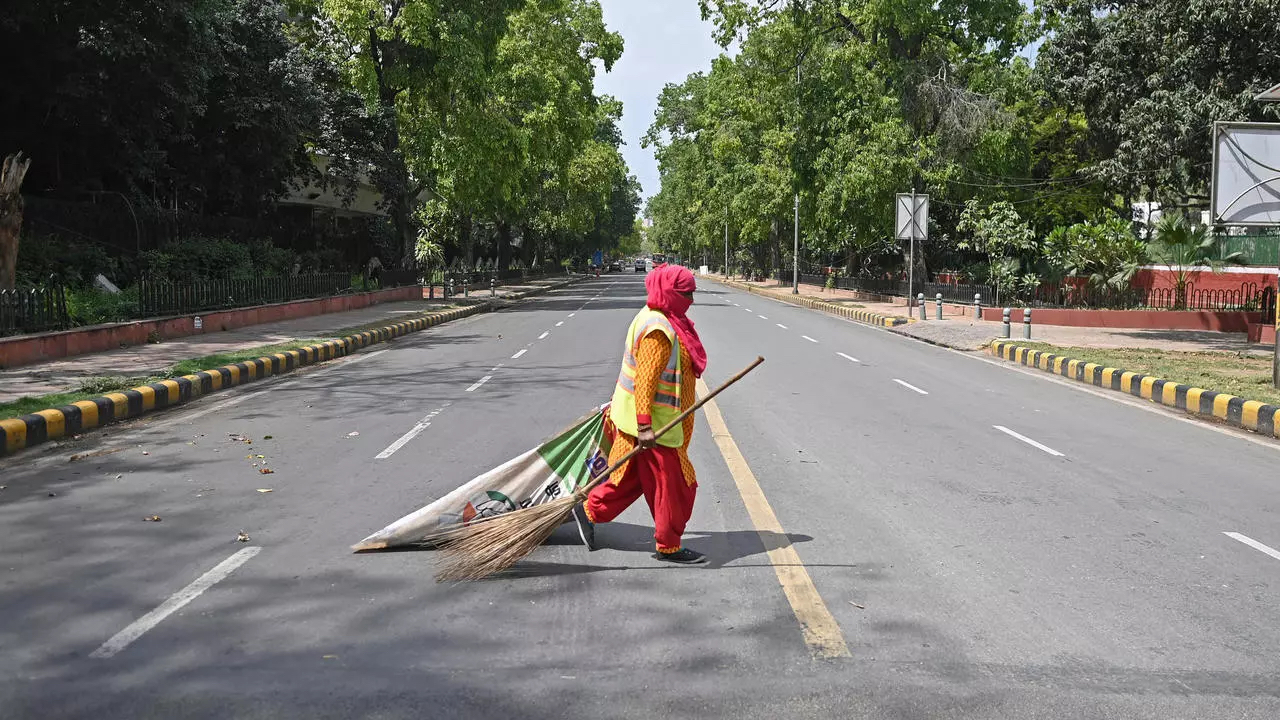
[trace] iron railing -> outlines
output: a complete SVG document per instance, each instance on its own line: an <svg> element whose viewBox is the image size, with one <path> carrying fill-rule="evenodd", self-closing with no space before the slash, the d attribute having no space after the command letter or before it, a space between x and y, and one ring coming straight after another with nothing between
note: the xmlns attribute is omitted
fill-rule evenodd
<svg viewBox="0 0 1280 720"><path fill-rule="evenodd" d="M64 288L60 286L50 286L37 288L23 288L11 290L0 290L0 335L57 330L64 329L70 325Z"/></svg>
<svg viewBox="0 0 1280 720"><path fill-rule="evenodd" d="M923 293L927 301L934 301L939 293L948 302L971 304L978 293L984 306L1003 305L1054 308L1106 309L1171 309L1262 312L1268 322L1274 315L1276 292L1274 288L1251 282L1242 283L1238 288L1198 288L1192 283L1188 284L1181 299L1174 288L1131 287L1121 288L1090 286L1084 282L1043 283L1030 290L999 291L994 286L956 283L915 283L915 294ZM836 288L905 298L907 291L907 281L888 278L849 277L837 276L832 285ZM801 283L826 287L828 275L801 273ZM774 270L773 278L785 286L791 283L791 269Z"/></svg>
<svg viewBox="0 0 1280 720"><path fill-rule="evenodd" d="M211 310L234 308L343 294L351 291L351 276L347 273L315 273L304 275L281 277L267 277L242 280L215 280L180 283L144 278L139 283L139 311L142 317L156 317Z"/></svg>
<svg viewBox="0 0 1280 720"><path fill-rule="evenodd" d="M386 289L400 287L418 284L421 273L415 269L401 269L397 270L383 270L377 277L379 288Z"/></svg>

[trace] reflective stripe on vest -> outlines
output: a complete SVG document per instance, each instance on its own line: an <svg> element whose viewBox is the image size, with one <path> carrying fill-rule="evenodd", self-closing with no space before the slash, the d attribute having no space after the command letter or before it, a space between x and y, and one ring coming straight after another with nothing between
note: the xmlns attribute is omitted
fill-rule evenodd
<svg viewBox="0 0 1280 720"><path fill-rule="evenodd" d="M651 412L654 429L664 426L679 414L681 373L679 339L669 321L660 313L646 307L637 314L628 331L622 364L612 401L610 415L619 430L633 436L637 433L635 390L635 378L637 371L637 361L635 355L641 339L654 330L660 330L671 342L672 348L667 363L656 384ZM680 447L684 440L682 427L676 427L658 440L658 444L670 447Z"/></svg>

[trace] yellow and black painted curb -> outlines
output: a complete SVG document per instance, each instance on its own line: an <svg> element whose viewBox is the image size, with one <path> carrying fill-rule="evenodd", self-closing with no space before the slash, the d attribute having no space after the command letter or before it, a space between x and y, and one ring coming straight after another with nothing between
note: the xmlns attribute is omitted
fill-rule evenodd
<svg viewBox="0 0 1280 720"><path fill-rule="evenodd" d="M761 296L837 315L866 324L890 328L907 324L914 321L905 317L883 315L860 309L846 307L836 304L801 296L782 296L772 293L765 292L755 286L708 276L704 276L717 282Z"/></svg>
<svg viewBox="0 0 1280 720"><path fill-rule="evenodd" d="M73 435L118 421L134 418L155 410L179 405L211 393L342 357L362 348L457 319L492 310L492 302L484 302L436 313L329 341L145 385L10 419L0 419L0 458L47 441ZM503 299L519 299L571 284L580 278L568 282L552 285Z"/></svg>
<svg viewBox="0 0 1280 720"><path fill-rule="evenodd" d="M1028 348L1003 340L996 340L990 345L991 355L1081 382L1126 393L1199 416L1215 418L1228 424L1272 437L1280 437L1280 428L1276 417L1280 407L1227 394L1181 384L1159 378Z"/></svg>

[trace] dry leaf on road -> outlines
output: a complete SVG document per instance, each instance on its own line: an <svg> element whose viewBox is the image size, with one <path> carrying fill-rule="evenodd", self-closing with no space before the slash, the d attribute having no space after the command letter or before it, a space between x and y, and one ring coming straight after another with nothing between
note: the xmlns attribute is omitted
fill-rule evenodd
<svg viewBox="0 0 1280 720"><path fill-rule="evenodd" d="M159 522L162 520L160 516L156 515L152 515L144 518L144 521L153 522Z"/></svg>
<svg viewBox="0 0 1280 720"><path fill-rule="evenodd" d="M274 470L270 468L263 467L259 469L260 474L273 474Z"/></svg>
<svg viewBox="0 0 1280 720"><path fill-rule="evenodd" d="M244 532L240 531L236 539L239 542L246 543L250 541L250 536Z"/></svg>
<svg viewBox="0 0 1280 720"><path fill-rule="evenodd" d="M259 488L258 487L257 492L262 493L268 493L273 492L273 488Z"/></svg>

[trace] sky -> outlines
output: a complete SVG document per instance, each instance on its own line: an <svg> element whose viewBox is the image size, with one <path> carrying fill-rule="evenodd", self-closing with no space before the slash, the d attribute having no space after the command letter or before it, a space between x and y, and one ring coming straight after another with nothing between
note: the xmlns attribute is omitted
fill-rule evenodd
<svg viewBox="0 0 1280 720"><path fill-rule="evenodd" d="M641 147L641 140L653 119L659 93L666 84L682 82L690 73L708 70L712 59L722 51L711 38L712 25L702 22L697 0L601 0L606 26L623 36L625 45L622 57L609 73L600 73L596 79L596 92L612 95L623 102L622 134L626 143L622 150L631 172L639 179L645 200L659 191L658 169L652 151Z"/></svg>

